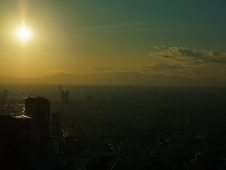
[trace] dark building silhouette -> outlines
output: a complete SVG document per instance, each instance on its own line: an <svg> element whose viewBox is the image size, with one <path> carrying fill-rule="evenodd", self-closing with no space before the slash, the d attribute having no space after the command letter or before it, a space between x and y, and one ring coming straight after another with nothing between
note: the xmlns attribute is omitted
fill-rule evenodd
<svg viewBox="0 0 226 170"><path fill-rule="evenodd" d="M58 112L57 113L53 113L52 116L52 136L57 137L62 137L62 113Z"/></svg>
<svg viewBox="0 0 226 170"><path fill-rule="evenodd" d="M24 116L23 116L22 116L0 115L0 147L1 145L0 153L1 157L0 162L0 169L16 169L20 170L31 169L31 124L32 120L30 117Z"/></svg>
<svg viewBox="0 0 226 170"><path fill-rule="evenodd" d="M61 92L62 90L62 86L60 85L58 85L58 92Z"/></svg>
<svg viewBox="0 0 226 170"><path fill-rule="evenodd" d="M86 96L86 100L88 101L92 101L92 96Z"/></svg>
<svg viewBox="0 0 226 170"><path fill-rule="evenodd" d="M113 170L117 169L117 154L115 150L114 149L109 153L98 153L98 152L93 155L87 162L86 165L86 169L84 170Z"/></svg>
<svg viewBox="0 0 226 170"><path fill-rule="evenodd" d="M62 104L66 104L69 103L69 91L68 90L66 91L61 91L61 102Z"/></svg>
<svg viewBox="0 0 226 170"><path fill-rule="evenodd" d="M70 157L74 157L72 156L76 157L80 156L80 140L75 137L71 136L68 136L64 138L65 142L64 143L64 154Z"/></svg>
<svg viewBox="0 0 226 170"><path fill-rule="evenodd" d="M47 163L48 155L48 148L50 119L50 103L47 99L40 97L34 98L28 97L30 98L25 99L25 111L26 115L28 115L32 117L32 157L35 162L32 164L36 165L38 164L42 165Z"/></svg>
<svg viewBox="0 0 226 170"><path fill-rule="evenodd" d="M57 137L53 137L53 136L49 138L49 150L48 167L50 169L59 169L61 166L61 164L63 156L63 142L62 138Z"/></svg>
<svg viewBox="0 0 226 170"><path fill-rule="evenodd" d="M3 91L2 102L2 106L6 105L7 103L8 95L8 91L6 90Z"/></svg>
<svg viewBox="0 0 226 170"><path fill-rule="evenodd" d="M72 160L73 164L76 165L80 166L81 158L81 149L80 144L81 144L80 140L76 137L72 136L68 136L64 138L63 152L64 156L67 160Z"/></svg>

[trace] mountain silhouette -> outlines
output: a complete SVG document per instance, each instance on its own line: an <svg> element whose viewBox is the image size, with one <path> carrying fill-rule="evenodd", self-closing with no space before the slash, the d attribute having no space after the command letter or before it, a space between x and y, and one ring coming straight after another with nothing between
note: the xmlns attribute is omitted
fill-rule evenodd
<svg viewBox="0 0 226 170"><path fill-rule="evenodd" d="M137 73L138 72L114 72L112 73L94 73L90 74L82 75L63 73L58 73L53 75L41 77L31 78L20 78L8 76L4 76L0 77L0 83L19 83L40 84L70 84L103 85L137 85L160 86L225 86L226 82L212 79L202 79L188 78L177 76L154 75Z"/></svg>

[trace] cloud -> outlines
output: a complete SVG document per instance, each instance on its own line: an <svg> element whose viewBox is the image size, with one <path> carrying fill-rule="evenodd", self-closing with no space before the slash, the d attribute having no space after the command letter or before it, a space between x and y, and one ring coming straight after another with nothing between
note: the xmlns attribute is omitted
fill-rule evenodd
<svg viewBox="0 0 226 170"><path fill-rule="evenodd" d="M161 57L169 59L176 61L182 62L195 65L209 63L226 63L226 53L217 53L212 51L198 50L192 50L185 47L171 47L166 50L158 52L150 52L150 55L153 56L157 57Z"/></svg>
<svg viewBox="0 0 226 170"><path fill-rule="evenodd" d="M157 46L150 46L155 49L159 49L159 47Z"/></svg>
<svg viewBox="0 0 226 170"><path fill-rule="evenodd" d="M96 67L92 67L93 70L97 72L129 72L134 71L134 69L130 67L115 67L103 66L100 66Z"/></svg>
<svg viewBox="0 0 226 170"><path fill-rule="evenodd" d="M183 66L179 65L167 64L163 63L159 63L157 64L145 65L141 66L142 69L147 71L152 70L157 71L161 71L172 70L184 68Z"/></svg>
<svg viewBox="0 0 226 170"><path fill-rule="evenodd" d="M84 27L79 27L75 30L80 31L97 30L105 30L120 29L124 29L128 30L130 28L137 28L150 27L150 25L154 22L152 21L153 22L147 21L143 21L145 22L136 22L122 23L114 24L98 25L92 25ZM157 23L161 22L163 21L154 21Z"/></svg>
<svg viewBox="0 0 226 170"><path fill-rule="evenodd" d="M46 72L47 74L51 74L64 73L72 73L72 72L65 70L55 69L57 70L47 70Z"/></svg>
<svg viewBox="0 0 226 170"><path fill-rule="evenodd" d="M106 71L115 71L115 68L109 67L91 67L96 71L101 71L99 72Z"/></svg>
<svg viewBox="0 0 226 170"><path fill-rule="evenodd" d="M120 68L118 68L118 70L123 71L128 71L129 69L130 68L122 67Z"/></svg>

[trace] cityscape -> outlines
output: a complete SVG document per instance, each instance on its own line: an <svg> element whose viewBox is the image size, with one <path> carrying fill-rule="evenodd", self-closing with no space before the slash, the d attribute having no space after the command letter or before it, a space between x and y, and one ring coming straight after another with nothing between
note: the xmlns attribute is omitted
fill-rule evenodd
<svg viewBox="0 0 226 170"><path fill-rule="evenodd" d="M178 88L174 87L120 86L82 86L60 85L56 86L50 85L18 85L6 90L2 90L2 98L0 107L2 146L5 146L2 152L3 157L2 162L3 167L11 169L79 169L87 170L128 169L137 170L148 169L226 169L225 120L225 115L226 107L224 103L226 95L226 88L202 87L184 87ZM14 164L9 163L13 160Z"/></svg>
<svg viewBox="0 0 226 170"><path fill-rule="evenodd" d="M0 133L0 170L226 170L226 47L226 0L209 1L159 0L64 0L0 0Z"/></svg>

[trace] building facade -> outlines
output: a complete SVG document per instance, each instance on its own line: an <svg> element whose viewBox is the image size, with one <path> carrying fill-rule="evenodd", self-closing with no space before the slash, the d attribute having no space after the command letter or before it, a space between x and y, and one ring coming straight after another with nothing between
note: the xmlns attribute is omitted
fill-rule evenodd
<svg viewBox="0 0 226 170"><path fill-rule="evenodd" d="M23 116L22 116L0 115L0 139L1 137L0 144L1 147L0 152L1 156L0 163L0 169L31 169L31 124L32 120L30 117L24 116Z"/></svg>
<svg viewBox="0 0 226 170"><path fill-rule="evenodd" d="M25 99L25 112L28 116L32 117L32 159L36 162L33 162L34 165L41 164L39 165L47 164L48 160L48 147L50 132L49 133L50 121L50 103L47 99L40 97L34 98L28 97L30 98Z"/></svg>

